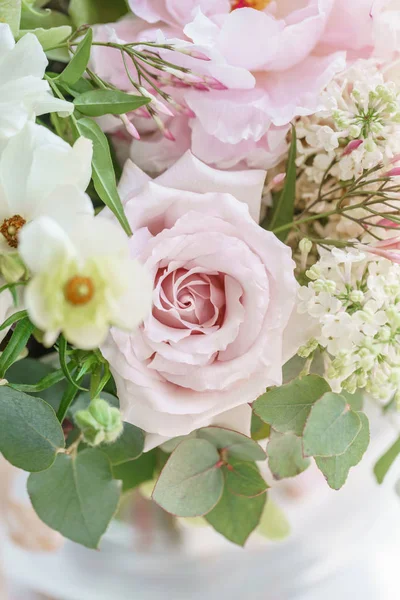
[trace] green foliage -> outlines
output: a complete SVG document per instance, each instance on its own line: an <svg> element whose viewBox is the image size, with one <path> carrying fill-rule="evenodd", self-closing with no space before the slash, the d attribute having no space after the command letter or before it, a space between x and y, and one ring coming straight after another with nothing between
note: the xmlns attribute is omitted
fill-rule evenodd
<svg viewBox="0 0 400 600"><path fill-rule="evenodd" d="M92 29L89 29L86 34L77 47L74 55L69 63L59 77L60 81L70 86L75 85L82 77L87 67L89 61L93 37Z"/></svg>
<svg viewBox="0 0 400 600"><path fill-rule="evenodd" d="M338 394L328 392L314 405L311 411L304 430L303 439L303 448L305 456L333 457L345 453L357 436L361 429L361 420L359 415L355 412L351 410L344 397Z"/></svg>
<svg viewBox="0 0 400 600"><path fill-rule="evenodd" d="M374 467L374 473L378 483L381 484L384 480L388 471L400 453L400 436L392 445L377 462Z"/></svg>
<svg viewBox="0 0 400 600"><path fill-rule="evenodd" d="M14 36L18 35L20 25L22 0L0 0L0 22L7 23L10 27Z"/></svg>
<svg viewBox="0 0 400 600"><path fill-rule="evenodd" d="M39 394L41 398L51 405L54 410L57 411L63 394L65 389L65 382L63 373L61 369L56 370L50 365L31 358L27 358L16 362L8 369L7 377L11 387L18 390L26 393L35 395Z"/></svg>
<svg viewBox="0 0 400 600"><path fill-rule="evenodd" d="M284 187L280 195L278 200L274 206L271 220L268 225L268 229L273 230L277 229L293 221L294 209L294 204L296 196L296 156L297 150L296 129L292 125L292 139L288 158L288 162ZM289 233L289 228L282 231L277 231L276 235L280 240L284 241Z"/></svg>
<svg viewBox="0 0 400 600"><path fill-rule="evenodd" d="M205 518L213 527L217 531L229 540L243 547L249 536L256 528L259 525L266 501L266 493L251 498L235 495L226 486L220 500L213 510L207 514Z"/></svg>
<svg viewBox="0 0 400 600"><path fill-rule="evenodd" d="M103 444L99 446L99 449L103 451L108 457L113 466L117 466L136 459L142 454L144 446L144 432L140 429L129 423L125 422L123 425L123 433L113 444Z"/></svg>
<svg viewBox="0 0 400 600"><path fill-rule="evenodd" d="M270 433L270 425L264 423L253 411L252 415L251 426L251 438L256 441L263 440L269 437Z"/></svg>
<svg viewBox="0 0 400 600"><path fill-rule="evenodd" d="M316 457L316 464L325 476L330 487L337 490L345 484L350 468L357 465L361 460L368 447L370 439L368 418L362 413L357 413L361 421L361 429L353 441L344 453L338 456L324 458L320 457Z"/></svg>
<svg viewBox="0 0 400 600"><path fill-rule="evenodd" d="M128 12L128 8L126 0L71 0L69 6L69 13L75 25L78 27L85 24L93 24L114 22Z"/></svg>
<svg viewBox="0 0 400 600"><path fill-rule="evenodd" d="M80 453L75 457L64 454L59 454L53 466L45 472L30 475L28 482L28 491L33 507L40 518L49 526L71 540L91 548L97 548L101 537L106 530L117 509L120 495L120 483L112 479L111 465L106 455L97 449L89 449Z"/></svg>
<svg viewBox="0 0 400 600"><path fill-rule="evenodd" d="M248 497L255 497L266 491L268 487L267 483L261 475L257 465L251 462L231 460L228 466L224 466L223 470L225 478L225 487L233 494Z"/></svg>
<svg viewBox="0 0 400 600"><path fill-rule="evenodd" d="M223 449L227 455L228 461L232 458L247 461L260 461L265 460L266 456L264 451L258 443L244 435L235 431L215 426L211 426L197 430L196 434L198 438L206 440L215 446L218 450Z"/></svg>
<svg viewBox="0 0 400 600"><path fill-rule="evenodd" d="M113 475L114 479L122 480L122 488L123 492L126 492L137 487L143 483L154 479L157 460L156 451L152 449L152 451L144 453L138 458L112 467Z"/></svg>
<svg viewBox="0 0 400 600"><path fill-rule="evenodd" d="M3 385L0 389L0 451L11 464L24 470L33 472L42 471L49 468L55 460L58 449L64 447L64 435L53 409L40 398L30 396Z"/></svg>
<svg viewBox="0 0 400 600"><path fill-rule="evenodd" d="M257 532L269 539L277 541L285 539L290 534L290 526L285 515L277 504L268 496Z"/></svg>
<svg viewBox="0 0 400 600"><path fill-rule="evenodd" d="M93 144L93 156L92 165L93 171L92 175L94 184L96 191L103 202L107 205L117 218L125 231L128 235L132 235L130 227L125 215L121 201L118 193L115 176L108 141L105 135L97 124L93 121L87 118L83 118L74 122L77 136L81 135L92 140Z"/></svg>
<svg viewBox="0 0 400 600"><path fill-rule="evenodd" d="M7 371L12 364L17 361L21 353L25 347L29 339L35 328L34 326L27 317L25 317L17 323L17 324L12 335L0 357L0 378L4 378Z"/></svg>
<svg viewBox="0 0 400 600"><path fill-rule="evenodd" d="M22 5L21 25L21 29L25 30L38 28L49 29L56 27L67 25L71 25L71 20L67 15L55 10L50 10L49 8L43 9L37 7L33 7L26 3Z"/></svg>
<svg viewBox="0 0 400 600"><path fill-rule="evenodd" d="M324 393L328 392L330 388L326 381L322 378L316 375L309 375L282 386L274 388L264 394L253 404L253 410L263 421L269 424L277 431L281 433L291 432L301 437L306 422L312 407L318 399L322 397Z"/></svg>
<svg viewBox="0 0 400 600"><path fill-rule="evenodd" d="M214 445L204 439L189 439L182 442L170 456L161 473L153 492L153 500L168 512L181 517L190 517L201 516L209 512L218 502L222 494L224 483L222 471L219 465L220 457Z"/></svg>
<svg viewBox="0 0 400 600"><path fill-rule="evenodd" d="M57 27L53 27L49 29L42 28L28 29L20 30L20 37L29 33L34 34L38 39L43 48L44 52L63 42L70 36L72 32L72 28L67 25L62 25Z"/></svg>
<svg viewBox="0 0 400 600"><path fill-rule="evenodd" d="M303 472L309 465L310 461L303 456L302 443L302 439L291 433L284 434L271 430L271 433L267 448L268 461L270 470L276 479L280 479L293 477Z"/></svg>
<svg viewBox="0 0 400 600"><path fill-rule="evenodd" d="M94 90L83 93L74 99L74 106L83 114L92 117L97 117L109 114L118 115L127 113L148 104L152 100L143 96L136 96L117 90Z"/></svg>

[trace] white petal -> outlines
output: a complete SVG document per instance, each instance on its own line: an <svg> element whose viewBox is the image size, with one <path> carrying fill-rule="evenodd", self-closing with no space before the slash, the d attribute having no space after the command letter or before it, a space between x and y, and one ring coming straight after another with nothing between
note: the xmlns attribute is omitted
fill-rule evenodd
<svg viewBox="0 0 400 600"><path fill-rule="evenodd" d="M129 251L128 238L119 224L100 215L96 217L83 216L77 220L76 225L71 234L71 238L78 249L83 258L94 256L101 256L125 258L129 256Z"/></svg>
<svg viewBox="0 0 400 600"><path fill-rule="evenodd" d="M15 45L14 39L9 25L4 23L0 23L0 61L1 57L5 56L5 53L13 49Z"/></svg>
<svg viewBox="0 0 400 600"><path fill-rule="evenodd" d="M50 195L44 198L41 204L34 206L31 215L32 219L42 216L47 216L53 219L64 229L68 232L75 227L77 218L86 215L94 216L94 211L92 202L89 196L74 185L62 185L54 190Z"/></svg>
<svg viewBox="0 0 400 600"><path fill-rule="evenodd" d="M29 269L34 273L38 273L46 270L54 261L58 257L72 257L76 256L76 250L71 241L66 233L54 220L47 217L41 217L24 226L21 230L19 236L19 251L22 258Z"/></svg>
<svg viewBox="0 0 400 600"><path fill-rule="evenodd" d="M39 41L35 35L28 33L21 38L14 47L5 57L0 63L0 81L13 80L29 75L35 76L42 79L48 63L46 56Z"/></svg>
<svg viewBox="0 0 400 600"><path fill-rule="evenodd" d="M121 268L125 269L125 277L129 282L129 289L125 295L119 301L116 313L113 319L113 324L122 329L133 331L149 314L152 306L153 282L146 269L137 261L133 259L129 259L121 262Z"/></svg>

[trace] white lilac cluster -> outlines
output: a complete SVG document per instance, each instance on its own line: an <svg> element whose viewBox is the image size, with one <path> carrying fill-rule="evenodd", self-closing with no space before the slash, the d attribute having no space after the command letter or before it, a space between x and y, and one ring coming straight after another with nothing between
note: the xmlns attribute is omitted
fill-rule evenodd
<svg viewBox="0 0 400 600"><path fill-rule="evenodd" d="M364 169L370 169L382 163L387 164L400 153L400 87L393 81L385 81L384 74L373 61L360 60L330 83L321 98L322 109L313 116L302 118L297 128L300 155L298 159L298 166L304 166L308 179L319 184L325 171L335 158L339 160L330 173L343 182L361 175Z"/></svg>
<svg viewBox="0 0 400 600"><path fill-rule="evenodd" d="M356 249L334 249L330 251L322 250L320 260L306 272L311 282L299 290L299 312L310 315L315 320L315 336L298 352L302 357L310 356L317 347L323 348L326 359L326 376L333 390L339 392L343 389L351 393L362 387L373 397L385 401L398 392L400 384L400 265L383 258L372 258L370 254Z"/></svg>
<svg viewBox="0 0 400 600"><path fill-rule="evenodd" d="M150 309L152 288L150 278L138 262L130 258L128 238L119 225L101 216L95 217L91 200L85 191L91 179L92 142L82 137L77 140L73 147L46 128L33 122L39 114L57 111L65 116L73 112L73 105L53 97L47 82L43 81L47 60L37 37L28 34L15 43L9 27L0 23L0 97L0 268L1 272L0 323L16 310L26 309L32 322L43 331L45 345L53 345L61 332L72 343L83 349L96 348L106 339L111 324L131 332ZM14 305L8 286L17 283L26 287Z"/></svg>

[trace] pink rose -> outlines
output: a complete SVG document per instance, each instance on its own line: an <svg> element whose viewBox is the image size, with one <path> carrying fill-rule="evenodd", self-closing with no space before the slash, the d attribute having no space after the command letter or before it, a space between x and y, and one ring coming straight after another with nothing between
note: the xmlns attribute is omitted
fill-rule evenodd
<svg viewBox="0 0 400 600"><path fill-rule="evenodd" d="M258 218L265 172L256 170L232 172L217 171L201 163L188 152L167 172L153 181L128 160L120 186L126 213L132 229L131 253L146 266L154 281L153 311L137 332L129 334L113 329L101 351L109 362L116 382L124 418L152 434L147 444L157 444L162 439L186 434L199 427L210 424L232 424L232 419L238 419L242 430L250 431L250 404L268 387L282 382L282 366L301 344L296 340L294 344L286 328L295 304L297 286L290 250L271 233L260 228L254 220Z"/></svg>

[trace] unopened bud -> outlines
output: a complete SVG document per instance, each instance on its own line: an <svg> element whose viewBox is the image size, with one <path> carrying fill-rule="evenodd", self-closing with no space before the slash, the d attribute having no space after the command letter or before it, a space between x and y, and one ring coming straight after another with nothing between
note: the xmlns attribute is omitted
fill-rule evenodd
<svg viewBox="0 0 400 600"><path fill-rule="evenodd" d="M75 416L76 423L81 430L83 435L84 441L91 446L96 446L102 443L113 443L120 435L123 429L123 425L120 410L109 405L105 400L98 398L90 403L88 409L78 411Z"/></svg>

